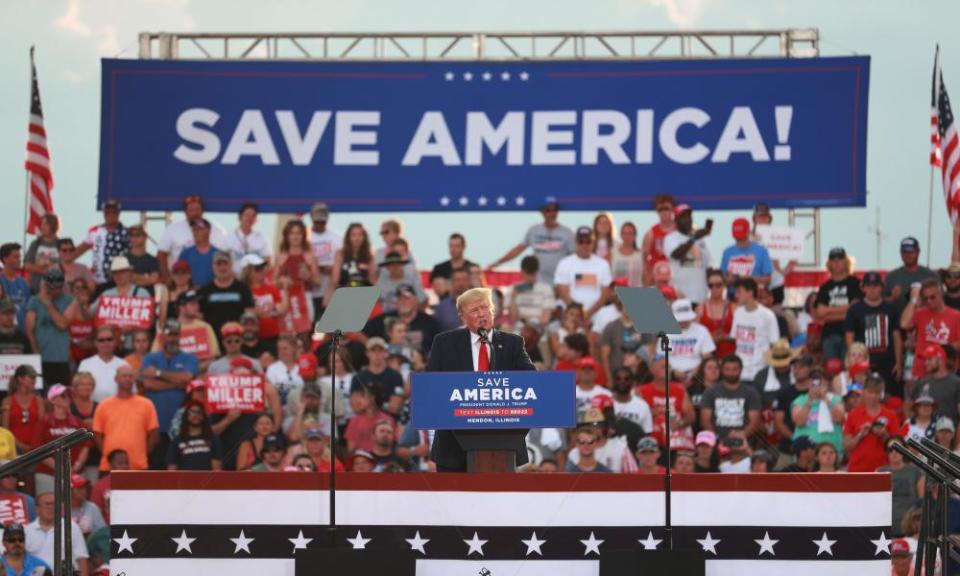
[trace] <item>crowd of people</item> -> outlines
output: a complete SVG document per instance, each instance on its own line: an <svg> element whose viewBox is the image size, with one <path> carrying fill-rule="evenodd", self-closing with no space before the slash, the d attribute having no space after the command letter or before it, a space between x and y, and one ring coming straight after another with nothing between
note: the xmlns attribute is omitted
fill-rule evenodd
<svg viewBox="0 0 960 576"><path fill-rule="evenodd" d="M889 471L894 481L893 533L915 539L919 524L914 503L923 490L923 476L889 446L909 436L927 437L955 451L960 401L957 354L960 349L960 262L936 272L919 264L921 247L911 236L899 243L902 265L892 271L856 274L844 247L830 249L824 281L798 310L785 307L785 281L798 264L774 259L757 236L757 227L773 222L769 206L756 204L751 217L734 220L729 245L715 258L706 239L720 235L709 222L697 227L692 207L660 194L653 203L659 221L643 233L630 221L618 226L608 212L573 230L559 223L556 201L541 206L541 219L503 256L485 267L469 259L466 236L449 236L449 258L423 274L399 219L381 223L378 244L359 222L335 231L327 205L317 202L304 218L286 221L277 249L257 227L258 207L250 202L239 210L237 227L229 233L205 217L202 197L184 198L184 214L152 244L143 225L124 226L115 200L102 205L103 220L78 241L60 236L58 216L48 214L31 245L0 245L0 355L39 355L41 365L21 364L10 379L0 410L0 458L8 459L85 426L97 439L73 451L75 561L88 574L107 554L111 470L191 470L429 472L432 432L409 427L410 377L427 366L434 335L461 325L458 297L469 289L487 286L488 272L524 254L516 283L492 287L497 329L518 333L537 368L576 372L577 428L532 430L527 439L530 472L662 473L668 465L677 473L854 472ZM18 544L48 564L52 556L52 461L18 477L0 479L0 495L20 504L3 541L8 552ZM314 338L313 327L336 288L378 285L381 299L362 333L350 335L333 354L329 338ZM636 328L616 296L619 286L653 286L668 300L683 332L672 336L669 372L657 342ZM247 404L229 404L232 386L252 387ZM337 443L330 445L331 424L338 428Z"/></svg>

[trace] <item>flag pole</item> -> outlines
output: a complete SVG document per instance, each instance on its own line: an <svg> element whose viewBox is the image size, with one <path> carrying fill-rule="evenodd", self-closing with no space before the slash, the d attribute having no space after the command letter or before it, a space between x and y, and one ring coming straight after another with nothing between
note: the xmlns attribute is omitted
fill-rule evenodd
<svg viewBox="0 0 960 576"><path fill-rule="evenodd" d="M932 221L934 194L934 175L937 167L931 165L930 170L929 186L928 209L928 216L927 235L925 247L926 259L926 265L929 269L932 249Z"/></svg>
<svg viewBox="0 0 960 576"><path fill-rule="evenodd" d="M25 167L25 172L26 176L25 185L25 204L22 240L22 249L26 252L27 242L27 233L29 226L29 222L30 214L29 210L30 204L30 188L31 172ZM34 52L35 46L31 45L29 52L31 69L29 80L29 98L32 99L33 94L32 90L33 86Z"/></svg>
<svg viewBox="0 0 960 576"><path fill-rule="evenodd" d="M927 236L925 248L926 256L926 266L930 267L930 262L932 250L932 222L934 191L934 174L937 167L933 162L933 158L931 155L928 201L928 215ZM931 102L933 118L939 123L939 91L940 87L939 82L940 78L939 59L939 44L937 43L935 49L935 57L932 84L932 98ZM933 133L939 129L935 124L931 126L932 133L931 138L933 138ZM937 147L941 145L938 142Z"/></svg>

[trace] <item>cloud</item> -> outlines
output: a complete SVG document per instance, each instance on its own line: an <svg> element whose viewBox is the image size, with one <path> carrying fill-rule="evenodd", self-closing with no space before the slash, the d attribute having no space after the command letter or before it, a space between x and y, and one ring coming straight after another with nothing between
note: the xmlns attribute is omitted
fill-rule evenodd
<svg viewBox="0 0 960 576"><path fill-rule="evenodd" d="M54 27L70 36L95 41L97 50L100 54L113 55L119 51L118 34L115 27L108 24L93 26L82 18L80 0L68 0L66 10L54 23Z"/></svg>
<svg viewBox="0 0 960 576"><path fill-rule="evenodd" d="M702 16L705 9L705 0L648 0L652 6L663 7L666 11L668 19L676 25L683 28L687 28L696 24Z"/></svg>
<svg viewBox="0 0 960 576"><path fill-rule="evenodd" d="M73 70L65 69L62 73L63 79L69 83L74 84L79 84L85 82L85 76Z"/></svg>
<svg viewBox="0 0 960 576"><path fill-rule="evenodd" d="M53 21L53 27L61 36L90 45L99 55L113 57L120 53L122 49L136 48L137 34L142 31L169 30L190 30L196 27L191 12L191 0L124 0L120 2L113 0L64 0L64 9Z"/></svg>

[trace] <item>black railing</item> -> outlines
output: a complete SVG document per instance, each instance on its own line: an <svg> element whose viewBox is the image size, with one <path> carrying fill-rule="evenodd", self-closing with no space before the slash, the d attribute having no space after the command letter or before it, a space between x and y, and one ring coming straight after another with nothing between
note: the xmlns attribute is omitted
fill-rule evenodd
<svg viewBox="0 0 960 576"><path fill-rule="evenodd" d="M949 502L952 495L960 496L960 458L951 451L928 439L909 438L905 445L894 442L893 447L909 461L926 473L926 479L922 504L922 517L914 570L915 574L934 574L939 556L943 574L951 574L949 567L953 562L960 562L960 539L950 536L950 507Z"/></svg>
<svg viewBox="0 0 960 576"><path fill-rule="evenodd" d="M71 502L71 467L70 448L75 445L93 439L93 434L85 429L80 429L28 452L7 463L0 465L0 477L16 474L52 457L54 461L54 561L53 571L54 576L67 576L73 574L72 555L72 536L71 523L72 519Z"/></svg>

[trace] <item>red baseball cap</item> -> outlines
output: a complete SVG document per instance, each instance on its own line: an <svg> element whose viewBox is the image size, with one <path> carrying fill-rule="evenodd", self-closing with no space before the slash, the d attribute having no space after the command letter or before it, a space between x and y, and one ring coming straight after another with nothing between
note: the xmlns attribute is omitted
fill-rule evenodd
<svg viewBox="0 0 960 576"><path fill-rule="evenodd" d="M614 403L611 397L607 395L598 395L593 397L591 401L591 405L599 410L604 411L609 408L610 409L614 409Z"/></svg>
<svg viewBox="0 0 960 576"><path fill-rule="evenodd" d="M581 357L577 363L577 369L589 368L595 370L599 369L599 366L595 359L591 356L588 355Z"/></svg>
<svg viewBox="0 0 960 576"><path fill-rule="evenodd" d="M677 299L677 294L675 288L669 285L664 285L660 287L660 290L665 299L671 302Z"/></svg>
<svg viewBox="0 0 960 576"><path fill-rule="evenodd" d="M848 371L851 377L855 377L860 374L865 372L869 372L870 368L869 362L865 361L860 361L855 363L849 367Z"/></svg>
<svg viewBox="0 0 960 576"><path fill-rule="evenodd" d="M251 371L256 370L253 363L248 357L241 356L231 360L230 365L232 369L244 368Z"/></svg>
<svg viewBox="0 0 960 576"><path fill-rule="evenodd" d="M692 211L692 209L689 205L685 203L681 203L674 208L674 213L675 217L678 216L687 211Z"/></svg>
<svg viewBox="0 0 960 576"><path fill-rule="evenodd" d="M946 360L946 354L941 345L934 343L929 343L925 345L920 354L924 358L928 358L937 357L944 361Z"/></svg>
<svg viewBox="0 0 960 576"><path fill-rule="evenodd" d="M843 362L838 358L831 358L826 361L824 366L824 370L827 376L831 378L836 375L840 373L843 369Z"/></svg>
<svg viewBox="0 0 960 576"><path fill-rule="evenodd" d="M308 352L303 352L298 358L297 362L300 376L308 379L313 378L317 375L318 364L316 356L312 353Z"/></svg>
<svg viewBox="0 0 960 576"><path fill-rule="evenodd" d="M70 480L71 488L78 488L86 486L89 482L86 478L82 476L77 474L72 474Z"/></svg>
<svg viewBox="0 0 960 576"><path fill-rule="evenodd" d="M186 388L187 395L195 390L202 388L205 388L206 384L204 379L192 379L188 384Z"/></svg>
<svg viewBox="0 0 960 576"><path fill-rule="evenodd" d="M244 332L242 325L236 322L226 322L221 328L221 336L225 338L229 336L242 336Z"/></svg>
<svg viewBox="0 0 960 576"><path fill-rule="evenodd" d="M736 218L732 225L732 235L735 240L743 240L749 237L750 231L750 221L744 218Z"/></svg>
<svg viewBox="0 0 960 576"><path fill-rule="evenodd" d="M909 542L905 539L901 538L897 538L892 541L889 548L891 556L907 556L912 555Z"/></svg>

